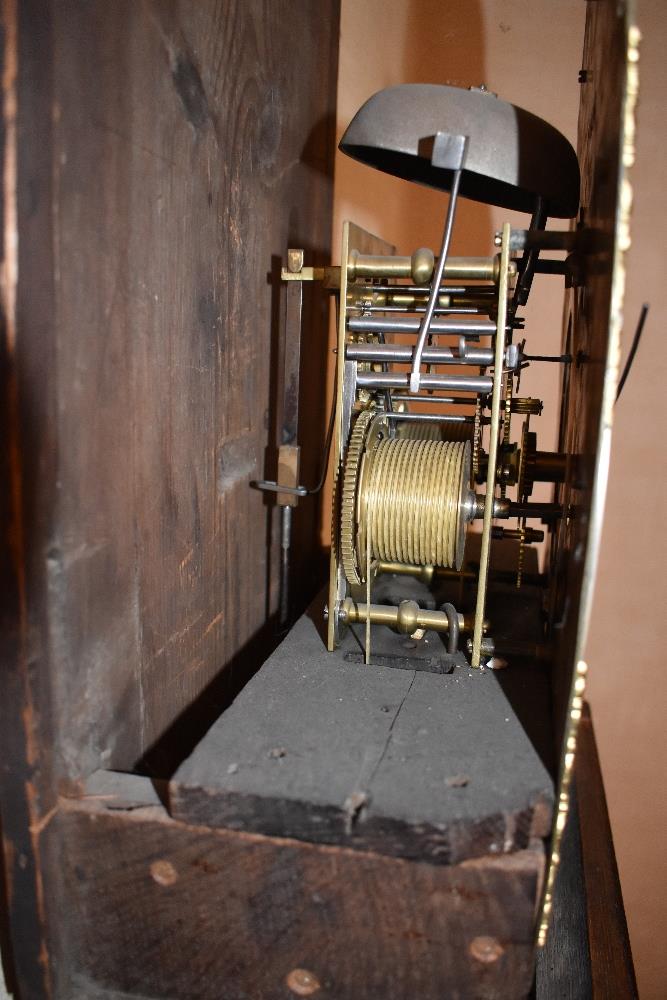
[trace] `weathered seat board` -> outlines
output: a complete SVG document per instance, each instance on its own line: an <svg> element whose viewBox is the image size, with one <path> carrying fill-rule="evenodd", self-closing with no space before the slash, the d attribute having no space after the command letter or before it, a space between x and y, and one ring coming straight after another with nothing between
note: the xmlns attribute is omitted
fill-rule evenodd
<svg viewBox="0 0 667 1000"><path fill-rule="evenodd" d="M375 853L195 826L171 820L161 806L141 803L142 789L96 784L92 796L63 805L47 834L62 875L64 905L73 916L61 929L67 963L62 967L61 995L69 1000L117 1000L130 996L176 1000L283 1000L311 994L319 1000L426 1000L521 997L529 992L532 976L534 904L544 860L541 847L448 866L409 862Z"/></svg>
<svg viewBox="0 0 667 1000"><path fill-rule="evenodd" d="M135 996L159 1000L284 1000L304 994L327 1000L395 1000L517 996L530 990L534 917L529 901L535 897L543 864L542 846L447 866L399 860L376 853L186 824L169 818L150 779L99 771L88 780L82 798L64 801L39 837L58 874L62 905L69 918L60 924L60 994L68 1000L115 1000ZM555 892L552 933L538 957L533 1000L591 997L592 983L601 995L636 1000L626 928L590 720L584 720L577 773L583 807L570 813ZM489 925L502 926L502 939L489 938Z"/></svg>
<svg viewBox="0 0 667 1000"><path fill-rule="evenodd" d="M450 675L346 662L341 652L329 655L311 617L305 615L175 774L170 785L171 814L187 822L315 842L340 844L446 866L479 856L506 853L525 848L532 838L547 836L551 821L552 781L493 673L457 666Z"/></svg>

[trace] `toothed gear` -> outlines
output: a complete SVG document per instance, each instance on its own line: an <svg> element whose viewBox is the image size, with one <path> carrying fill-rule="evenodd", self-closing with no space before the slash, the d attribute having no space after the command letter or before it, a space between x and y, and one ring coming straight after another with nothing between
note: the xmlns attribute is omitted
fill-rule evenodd
<svg viewBox="0 0 667 1000"><path fill-rule="evenodd" d="M474 418L473 444L472 453L471 483L474 487L479 471L479 460L481 441L481 425L482 405L479 396L476 402Z"/></svg>
<svg viewBox="0 0 667 1000"><path fill-rule="evenodd" d="M513 393L513 378L511 372L506 375L507 380L505 390L505 403L503 417L503 442L507 447L510 443L511 413Z"/></svg>
<svg viewBox="0 0 667 1000"><path fill-rule="evenodd" d="M522 584L526 541L526 524L524 518L519 529L519 545L516 584L516 589L520 589Z"/></svg>
<svg viewBox="0 0 667 1000"><path fill-rule="evenodd" d="M346 578L350 584L359 584L364 581L358 564L356 548L357 488L368 427L375 414L370 409L361 412L357 418L349 438L344 465L340 522L340 551L343 568Z"/></svg>
<svg viewBox="0 0 667 1000"><path fill-rule="evenodd" d="M518 502L526 502L532 493L534 485L534 468L537 443L537 435L529 430L529 419L524 422L522 433L520 464L517 491Z"/></svg>

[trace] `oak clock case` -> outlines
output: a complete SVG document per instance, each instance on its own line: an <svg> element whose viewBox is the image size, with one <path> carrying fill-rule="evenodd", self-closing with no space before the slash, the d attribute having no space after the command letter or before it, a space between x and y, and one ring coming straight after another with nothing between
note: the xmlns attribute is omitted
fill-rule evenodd
<svg viewBox="0 0 667 1000"><path fill-rule="evenodd" d="M507 834L503 847L487 842L488 851L512 851L550 833L535 939L541 948L546 940L584 691L586 666L581 657L602 499L595 477L604 474L604 436L614 375L609 353L601 387L592 385L581 304L601 255L588 223L590 202L581 203L579 163L570 143L550 125L482 88L466 90L437 85L401 85L375 94L357 113L339 143L341 151L372 168L449 193L440 250L419 247L409 256L397 256L390 242L345 222L340 266L309 268L301 250L289 250L282 274L288 297L307 293L310 282L321 282L335 300L338 330L330 439L333 474L331 562L327 599L323 611L330 656L372 672L380 667L436 675L431 698L452 699L450 680L480 684L470 711L466 750L468 765L493 738L476 730L472 717L489 699L482 677L487 672L520 672L539 687L550 673L554 679L553 739L561 760L549 759L554 785L530 787L532 827L522 840ZM505 223L476 257L453 257L449 251L458 201L462 197L527 214L525 229ZM525 328L522 312L535 281L560 282L569 308L562 355L546 357L541 351L539 333ZM549 453L538 446L542 400L521 395L521 374L528 365L550 363L562 366L560 450ZM287 560L291 512L308 492L298 479L298 448L284 448L281 482L261 481L260 488L276 492L283 511L283 552ZM360 835L386 803L359 782L347 803L348 829ZM440 739L422 750L423 780L434 768L427 754L451 754L446 713ZM531 500L535 482L554 484L551 503ZM548 552L543 573L530 547L546 539ZM446 777L447 766L439 776L445 787L468 785L469 775ZM510 565L498 549L499 541L513 542ZM286 338L295 318L288 301ZM539 757L539 739L526 754ZM420 781L418 770L407 767L411 780ZM508 690L512 717L512 683L499 684ZM606 247L607 282L612 256ZM590 180L582 192L591 199Z"/></svg>
<svg viewBox="0 0 667 1000"><path fill-rule="evenodd" d="M3 469L0 500L9 530L2 549L2 670L0 674L0 804L8 927L0 920L0 945L16 997L61 1000L275 1000L308 995L328 1000L548 997L564 937L593 962L585 924L559 892L558 865L572 882L571 786L586 669L582 659L600 530L619 349L638 42L631 6L600 0L588 4L577 153L549 123L485 90L406 84L376 93L351 120L340 144L372 181L379 170L441 192L441 246L394 249L394 234L345 223L339 260L330 253L339 3L63 1L7 0L0 11L3 64L3 251L0 272ZM560 355L546 359L539 328L524 320L524 307L538 282L563 288L566 321ZM451 252L463 198L502 208L513 216L465 258ZM559 443L548 451L540 433L545 401L525 392L525 366L556 365L562 376ZM317 545L319 502L332 509L328 574ZM326 386L326 308L336 315L335 370ZM548 503L536 502L537 482L553 491Z"/></svg>

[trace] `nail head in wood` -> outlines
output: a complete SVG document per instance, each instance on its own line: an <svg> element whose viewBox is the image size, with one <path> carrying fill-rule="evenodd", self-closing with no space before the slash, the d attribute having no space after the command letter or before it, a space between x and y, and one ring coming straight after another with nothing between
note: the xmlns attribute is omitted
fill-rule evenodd
<svg viewBox="0 0 667 1000"><path fill-rule="evenodd" d="M309 970L298 968L294 968L288 975L286 979L286 983L289 989L298 996L313 996L320 988L320 984L317 978Z"/></svg>
<svg viewBox="0 0 667 1000"><path fill-rule="evenodd" d="M174 884L178 881L178 874L173 864L166 860L161 859L154 862L150 865L150 873L155 882L163 886L170 886Z"/></svg>
<svg viewBox="0 0 667 1000"><path fill-rule="evenodd" d="M483 963L488 964L496 962L504 953L504 949L496 938L489 936L477 936L472 941L469 947L469 950L473 958Z"/></svg>

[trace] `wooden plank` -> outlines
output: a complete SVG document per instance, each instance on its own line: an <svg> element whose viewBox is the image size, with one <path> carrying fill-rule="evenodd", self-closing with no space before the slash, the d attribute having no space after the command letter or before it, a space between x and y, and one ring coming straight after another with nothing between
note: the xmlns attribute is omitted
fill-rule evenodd
<svg viewBox="0 0 667 1000"><path fill-rule="evenodd" d="M321 984L317 996L347 997L520 996L525 978L514 992L509 978L494 987L489 980L475 981L477 960L463 973L468 919L473 921L472 931L488 930L499 914L492 908L478 924L489 873L480 875L490 863L496 877L497 905L518 906L512 879L541 871L528 860L535 848L504 858L486 858L447 868L392 859L374 854L191 826L169 821L148 779L99 771L86 783L86 799L64 803L42 836L62 875L60 901L70 915L57 995L72 1000L125 1000L130 997L272 997L292 997L284 982L292 968L308 968ZM537 963L535 1000L583 1000L591 996L637 996L626 990L632 971L609 831L602 828L604 793L585 719L577 767L579 781L585 773L585 800L580 838L576 800L568 820L554 899L552 931ZM449 964L449 946L459 951L449 975L440 967L438 957ZM585 879L581 874L590 864L591 855L595 865ZM535 891L536 884L523 882L525 892ZM595 939L608 942L603 948L593 946ZM472 870L481 881L470 884ZM455 985L450 977L464 975Z"/></svg>
<svg viewBox="0 0 667 1000"><path fill-rule="evenodd" d="M550 552L549 638L553 649L554 726L560 749L559 803L566 810L568 787L575 759L576 737L585 682L586 640L592 608L608 476L614 406L616 398L625 279L624 255L629 245L630 188L627 171L634 158L634 106L637 92L636 55L637 29L633 27L633 0L601 0L588 4L582 62L578 146L582 183L578 230L578 247L565 301L563 350L573 361L564 367L558 450L570 456L565 482L556 486L554 499L562 505L565 516L559 518ZM553 831L550 868L547 876L542 933L546 930L550 897L559 854L559 839L563 816L559 815Z"/></svg>
<svg viewBox="0 0 667 1000"><path fill-rule="evenodd" d="M59 721L59 773L74 776L102 764L130 768L257 632L277 605L271 569L277 562L272 509L248 483L264 471L265 453L271 442L271 394L279 331L279 288L272 285L277 259L289 244L304 245L316 256L328 250L338 4L244 3L64 3L27 9L23 31L34 33L33 47L48 68L38 110L48 111L48 129L22 114L21 149L36 145L45 169L28 173L19 201L20 248L26 260L38 253L41 281L32 281L34 266L19 271L20 315L15 342L22 400L23 472L35 516L49 515L41 548L31 550L34 573L44 581L47 632L38 654L51 676ZM303 559L316 542L316 505L307 503L299 513ZM307 364L324 357L326 329L318 316L323 338L309 337ZM321 402L310 409L314 436L324 421Z"/></svg>
<svg viewBox="0 0 667 1000"><path fill-rule="evenodd" d="M46 938L44 926L51 885L44 875L37 834L62 790L101 765L130 768L151 748L196 739L203 713L225 695L227 667L238 677L258 664L277 600L273 569L278 560L273 510L249 485L273 453L275 377L280 329L279 258L289 245L304 245L314 263L328 262L338 29L338 0L321 3L199 2L6 0L2 7L3 102L2 157L2 287L0 516L11 528L0 547L1 638L0 749L5 771L0 788L7 884L18 978L24 994L36 999L47 994L49 962L57 959L57 920ZM303 363L323 372L327 335L320 300L315 297ZM315 505L306 503L299 512L296 534L305 565L318 538ZM323 395L315 379L306 387L313 438L323 437Z"/></svg>
<svg viewBox="0 0 667 1000"><path fill-rule="evenodd" d="M282 1000L301 995L286 984L298 982L294 969L307 970L320 987L312 993L323 1000L393 1000L525 996L531 983L534 903L544 859L541 843L510 856L484 858L449 867L402 861L362 852L174 823L158 806L118 810L109 798L66 802L45 833L49 849L58 855L64 906L67 965L61 968L56 997L81 1000L96 997L186 998L194 1000Z"/></svg>
<svg viewBox="0 0 667 1000"><path fill-rule="evenodd" d="M257 632L276 605L269 578L278 553L266 535L272 518L262 495L248 487L250 480L261 476L270 435L270 392L277 331L272 325L271 261L290 244L329 245L330 153L326 128L318 134L315 149L324 170L318 173L302 158L317 123L333 111L336 5L233 3L124 3L57 4L54 100L59 111L54 150L58 211L57 329L61 504L57 514L51 573L54 617L66 623L55 671L63 736L73 769L102 746L102 763L128 769ZM313 547L315 525L312 503L301 516L311 527Z"/></svg>
<svg viewBox="0 0 667 1000"><path fill-rule="evenodd" d="M447 865L472 857L523 849L532 837L547 835L551 821L552 782L492 672L458 667L449 675L346 663L343 652L328 653L309 613L301 618L290 634L201 741L192 756L178 769L170 785L171 814L184 821L317 842L341 844Z"/></svg>
<svg viewBox="0 0 667 1000"><path fill-rule="evenodd" d="M561 846L561 859L556 878L550 928L545 946L538 950L536 964L535 1000L589 1000L592 994L590 958L588 936L586 887L583 878L579 821L576 790L573 785L571 805ZM617 996L612 992L608 996Z"/></svg>
<svg viewBox="0 0 667 1000"><path fill-rule="evenodd" d="M592 996L597 1000L612 996L621 1000L634 1000L638 996L620 883L600 766L590 712L587 705L580 725L579 746L576 767L576 772L582 845L582 865L587 901L588 931L592 976Z"/></svg>
<svg viewBox="0 0 667 1000"><path fill-rule="evenodd" d="M609 997L634 999L638 996L618 873L602 778L589 708L585 705L579 733L579 742L570 810L562 843L560 863L556 879L550 929L545 948L538 953L536 969L536 1000L584 1000Z"/></svg>
<svg viewBox="0 0 667 1000"><path fill-rule="evenodd" d="M619 359L623 280L620 270L627 207L620 187L623 161L622 136L627 78L627 35L632 6L631 0L588 2L581 80L581 93L577 148L581 173L581 249L577 261L577 278L567 290L562 350L575 360L571 365L564 365L558 450L572 456L566 482L555 487L555 499L577 515L559 519L552 548L550 610L554 650L554 690L557 736L561 737L566 727L574 668L584 653L584 639L590 614L609 459L609 444Z"/></svg>
<svg viewBox="0 0 667 1000"><path fill-rule="evenodd" d="M0 795L3 879L2 924L3 961L12 991L20 983L25 997L43 997L48 989L48 949L45 939L45 891L37 829L56 801L53 754L40 754L40 744L52 748L55 730L51 704L50 679L44 655L49 646L48 585L45 570L54 493L56 457L55 436L54 346L50 334L54 306L50 139L52 131L52 111L49 100L52 66L50 6L33 0L22 3L6 2L2 4L2 125L0 135L2 186L2 262L0 270L0 521L3 526L0 547ZM21 338L28 322L34 348L26 351ZM6 935L15 947L13 954L5 950Z"/></svg>

